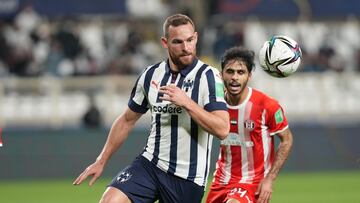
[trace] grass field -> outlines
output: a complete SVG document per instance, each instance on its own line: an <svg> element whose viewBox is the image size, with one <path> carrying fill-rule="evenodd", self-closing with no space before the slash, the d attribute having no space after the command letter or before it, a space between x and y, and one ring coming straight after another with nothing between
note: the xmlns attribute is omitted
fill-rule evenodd
<svg viewBox="0 0 360 203"><path fill-rule="evenodd" d="M351 172L297 173L283 173L278 179L275 186L272 202L277 203L339 203L360 203L360 171L349 171ZM89 188L87 185L75 186L72 185L72 180L54 180L32 181L0 181L0 202L5 203L97 203L101 195L110 179L102 179L93 186Z"/></svg>

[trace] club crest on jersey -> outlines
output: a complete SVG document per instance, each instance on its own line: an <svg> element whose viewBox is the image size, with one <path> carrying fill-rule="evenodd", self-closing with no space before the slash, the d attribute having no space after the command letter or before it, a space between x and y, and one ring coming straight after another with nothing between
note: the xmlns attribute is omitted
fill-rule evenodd
<svg viewBox="0 0 360 203"><path fill-rule="evenodd" d="M255 126L255 125L254 121L253 121L249 119L250 120L246 120L244 123L244 128L250 131L254 130Z"/></svg>
<svg viewBox="0 0 360 203"><path fill-rule="evenodd" d="M183 88L185 92L188 92L190 88L191 89L192 89L194 82L193 80L188 79L188 80L183 82L182 90Z"/></svg>
<svg viewBox="0 0 360 203"><path fill-rule="evenodd" d="M132 174L131 173L127 171L123 171L117 178L117 182L118 181L121 183L123 183L130 179L132 176Z"/></svg>

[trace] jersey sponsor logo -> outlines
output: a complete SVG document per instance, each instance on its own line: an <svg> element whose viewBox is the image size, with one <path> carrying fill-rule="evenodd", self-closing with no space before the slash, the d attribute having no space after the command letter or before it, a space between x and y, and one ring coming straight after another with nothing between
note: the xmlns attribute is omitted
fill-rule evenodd
<svg viewBox="0 0 360 203"><path fill-rule="evenodd" d="M239 146L246 147L250 147L254 146L254 143L251 141L242 141L244 140L240 138L242 137L236 133L229 133L229 135L225 138L227 139L222 140L221 143L223 145Z"/></svg>
<svg viewBox="0 0 360 203"><path fill-rule="evenodd" d="M277 124L282 123L284 119L283 118L283 114L281 108L280 108L276 111L275 116L276 125Z"/></svg>
<svg viewBox="0 0 360 203"><path fill-rule="evenodd" d="M187 92L191 89L193 88L194 82L194 81L189 79L186 81L184 81L182 88L182 90L183 88L185 92Z"/></svg>
<svg viewBox="0 0 360 203"><path fill-rule="evenodd" d="M216 88L215 86L216 90L216 94L215 92L216 96L217 97L222 97L223 99L224 95L224 87L223 83L220 83L216 82Z"/></svg>
<svg viewBox="0 0 360 203"><path fill-rule="evenodd" d="M121 183L123 183L129 180L132 176L132 175L131 173L127 171L123 171L117 178L117 182L118 181Z"/></svg>
<svg viewBox="0 0 360 203"><path fill-rule="evenodd" d="M182 108L178 106L169 104L168 104L164 106L153 106L153 112L158 113L162 113L177 114L181 114L182 112Z"/></svg>
<svg viewBox="0 0 360 203"><path fill-rule="evenodd" d="M255 122L251 120L246 120L244 123L245 130L246 129L250 131L254 130L255 126Z"/></svg>

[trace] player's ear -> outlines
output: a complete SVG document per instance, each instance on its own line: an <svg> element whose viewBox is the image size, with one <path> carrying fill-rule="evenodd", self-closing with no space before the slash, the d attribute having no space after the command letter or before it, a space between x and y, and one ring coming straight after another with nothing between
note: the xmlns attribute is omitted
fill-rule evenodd
<svg viewBox="0 0 360 203"><path fill-rule="evenodd" d="M168 39L164 37L162 37L161 40L162 47L166 49L168 48L167 41L168 43Z"/></svg>

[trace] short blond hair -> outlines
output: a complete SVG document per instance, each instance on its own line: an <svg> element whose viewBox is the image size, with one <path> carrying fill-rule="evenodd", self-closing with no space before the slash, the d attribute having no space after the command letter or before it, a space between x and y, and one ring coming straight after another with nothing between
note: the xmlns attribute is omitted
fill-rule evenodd
<svg viewBox="0 0 360 203"><path fill-rule="evenodd" d="M187 16L182 14L174 14L176 15L169 16L165 21L163 25L163 34L165 38L168 38L169 36L169 27L172 26L176 27L180 25L185 25L189 23L193 26L193 27L195 31L195 26L193 22L190 17Z"/></svg>

